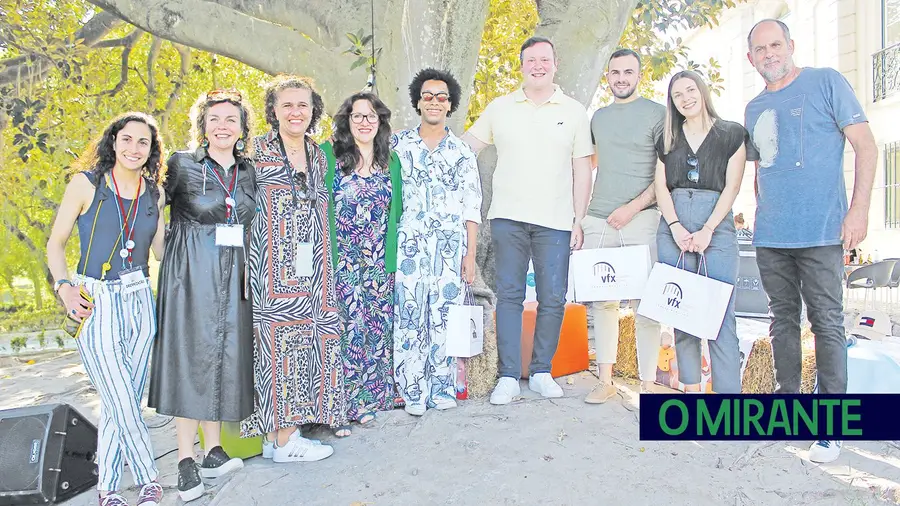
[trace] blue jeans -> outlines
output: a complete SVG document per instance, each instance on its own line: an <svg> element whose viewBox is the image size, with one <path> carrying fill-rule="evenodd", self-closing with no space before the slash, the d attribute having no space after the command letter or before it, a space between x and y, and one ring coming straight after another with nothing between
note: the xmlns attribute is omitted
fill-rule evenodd
<svg viewBox="0 0 900 506"><path fill-rule="evenodd" d="M491 233L496 266L497 328L497 341L499 360L499 376L520 379L522 367L521 345L523 305L526 289L526 278L529 261L533 259L536 295L538 303L532 360L529 367L530 374L550 372L552 359L557 349L565 308L568 277L571 232L552 229L532 224L504 219L492 219L491 224Z"/></svg>
<svg viewBox="0 0 900 506"><path fill-rule="evenodd" d="M711 362L713 391L720 393L741 393L739 340L736 332L735 305L735 295L733 291L717 339L708 342ZM706 268L700 272L713 279L734 285L739 269L739 252L733 216L730 211L716 228L708 248L704 251ZM676 189L671 192L677 219L691 234L701 229L715 208L720 193L708 190ZM701 341L696 337L675 329L676 354L681 382L687 385L701 383ZM657 236L659 262L675 266L681 253L665 220L661 220ZM698 272L699 255L695 253L685 253L683 269L693 272Z"/></svg>

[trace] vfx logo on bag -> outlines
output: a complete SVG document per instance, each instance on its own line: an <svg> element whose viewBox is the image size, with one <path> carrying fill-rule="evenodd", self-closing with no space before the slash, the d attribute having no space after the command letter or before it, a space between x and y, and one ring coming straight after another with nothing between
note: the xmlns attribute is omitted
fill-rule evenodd
<svg viewBox="0 0 900 506"><path fill-rule="evenodd" d="M669 282L664 287L663 294L666 298L666 305L675 309L679 309L683 296L682 288L677 284L673 282Z"/></svg>
<svg viewBox="0 0 900 506"><path fill-rule="evenodd" d="M599 262L593 265L593 274L602 284L615 283L616 281L616 272L612 265L606 262Z"/></svg>

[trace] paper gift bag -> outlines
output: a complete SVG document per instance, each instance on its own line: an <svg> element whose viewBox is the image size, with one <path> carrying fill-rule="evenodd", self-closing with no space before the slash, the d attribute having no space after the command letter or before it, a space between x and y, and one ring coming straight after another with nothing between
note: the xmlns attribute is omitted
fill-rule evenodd
<svg viewBox="0 0 900 506"><path fill-rule="evenodd" d="M642 297L651 267L650 247L646 245L577 250L573 252L570 261L572 267L569 282L574 285L574 297L576 302L614 301L638 299Z"/></svg>
<svg viewBox="0 0 900 506"><path fill-rule="evenodd" d="M483 350L483 330L484 320L482 307L475 304L470 292L467 288L467 296L463 305L449 305L447 316L446 343L446 356L468 358L480 354Z"/></svg>
<svg viewBox="0 0 900 506"><path fill-rule="evenodd" d="M699 274L658 262L654 266L647 281L637 313L641 315L692 335L701 339L713 340L717 338L734 286ZM706 263L701 254L701 267Z"/></svg>

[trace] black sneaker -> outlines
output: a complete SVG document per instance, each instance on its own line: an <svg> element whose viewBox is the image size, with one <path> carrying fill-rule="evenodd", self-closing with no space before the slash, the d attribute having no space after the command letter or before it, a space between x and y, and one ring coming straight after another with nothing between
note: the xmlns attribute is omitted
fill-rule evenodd
<svg viewBox="0 0 900 506"><path fill-rule="evenodd" d="M203 478L212 479L220 477L231 472L239 470L243 468L243 461L239 458L230 458L221 446L217 446L208 451L200 467L200 474Z"/></svg>
<svg viewBox="0 0 900 506"><path fill-rule="evenodd" d="M178 463L178 489L179 495L183 502L189 502L199 498L205 493L205 487L201 480L198 470L198 466L193 458L185 458Z"/></svg>

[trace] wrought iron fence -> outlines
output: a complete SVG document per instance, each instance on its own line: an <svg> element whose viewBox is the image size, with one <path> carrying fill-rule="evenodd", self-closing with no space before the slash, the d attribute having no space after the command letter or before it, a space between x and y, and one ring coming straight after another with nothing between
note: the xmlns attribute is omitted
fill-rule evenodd
<svg viewBox="0 0 900 506"><path fill-rule="evenodd" d="M873 101L877 102L899 91L900 91L900 64L900 42L884 49L874 54L873 59Z"/></svg>

